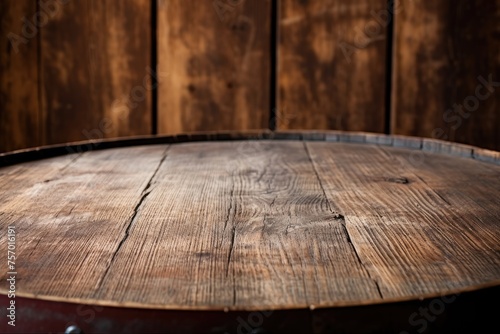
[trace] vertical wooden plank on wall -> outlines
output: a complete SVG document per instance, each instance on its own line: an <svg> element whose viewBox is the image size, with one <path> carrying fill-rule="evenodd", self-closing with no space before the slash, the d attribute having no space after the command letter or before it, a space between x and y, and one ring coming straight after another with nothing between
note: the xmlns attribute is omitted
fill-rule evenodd
<svg viewBox="0 0 500 334"><path fill-rule="evenodd" d="M414 0L403 3L407 7L396 14L395 34L393 102L392 119L392 131L398 134L412 135L450 140L500 150L500 52L500 0L456 1L447 0L435 1Z"/></svg>
<svg viewBox="0 0 500 334"><path fill-rule="evenodd" d="M30 26L33 22L33 16L37 11L36 1L26 0L1 0L0 5L0 18L1 22L0 35L0 43L1 47L0 56L0 152L8 151L37 145L40 135L39 131L38 58L37 53L38 39L36 26Z"/></svg>
<svg viewBox="0 0 500 334"><path fill-rule="evenodd" d="M49 23L42 29L41 48L43 110L46 121L46 143L53 143L109 137L149 134L151 130L152 77L151 56L151 2L147 0L128 0L124 1L104 0L90 0L86 1L65 1L54 9Z"/></svg>
<svg viewBox="0 0 500 334"><path fill-rule="evenodd" d="M368 0L282 0L280 4L279 31L278 78L278 107L276 123L278 129L333 129L384 132L385 113L386 51L388 18L387 0Z"/></svg>
<svg viewBox="0 0 500 334"><path fill-rule="evenodd" d="M158 0L158 59L159 73L158 100L158 133L174 133L207 130L233 130L267 128L269 121L270 97L270 43L271 1L267 0Z"/></svg>

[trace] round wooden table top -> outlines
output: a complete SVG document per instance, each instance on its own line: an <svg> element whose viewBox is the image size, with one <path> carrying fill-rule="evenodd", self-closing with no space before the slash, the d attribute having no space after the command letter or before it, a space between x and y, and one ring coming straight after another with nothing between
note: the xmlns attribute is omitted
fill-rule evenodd
<svg viewBox="0 0 500 334"><path fill-rule="evenodd" d="M232 140L146 145L96 150L0 167L0 229L4 236L10 225L16 236L17 295L48 300L134 307L180 310L260 310L332 307L372 304L437 296L498 285L500 281L500 168L495 151L481 161L474 159L476 152L472 147L411 138L328 133L297 138L293 134L256 140ZM0 242L0 254L7 254L7 242ZM8 278L7 270L0 272L2 282ZM2 285L0 293L7 294L8 290Z"/></svg>

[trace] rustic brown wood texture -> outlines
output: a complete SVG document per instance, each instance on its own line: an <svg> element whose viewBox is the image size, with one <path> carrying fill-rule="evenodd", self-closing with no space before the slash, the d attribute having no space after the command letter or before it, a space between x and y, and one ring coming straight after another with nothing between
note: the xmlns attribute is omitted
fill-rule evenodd
<svg viewBox="0 0 500 334"><path fill-rule="evenodd" d="M158 133L174 133L197 131L252 129L268 129L270 111L270 88L271 0L256 1L244 0L233 1L225 0L206 1L190 0L158 0L158 64L161 77L158 94Z"/></svg>
<svg viewBox="0 0 500 334"><path fill-rule="evenodd" d="M40 131L38 81L37 51L39 44L36 30L26 27L26 24L22 21L23 17L31 20L37 9L36 2L29 0L8 0L0 2L0 18L1 22L0 35L0 43L1 47L0 56L0 152L12 150L39 145L40 141Z"/></svg>
<svg viewBox="0 0 500 334"><path fill-rule="evenodd" d="M302 1L296 0L282 0L280 4L279 27L278 82L278 106L276 123L278 129L334 129L360 131L384 132L385 109L386 33L386 25L378 23L371 11L378 12L386 9L387 1L383 0L370 1L356 0L325 1L321 0Z"/></svg>
<svg viewBox="0 0 500 334"><path fill-rule="evenodd" d="M465 147L449 151L437 141L420 141L421 150L409 149L417 141L404 138L336 133L300 134L304 140L200 142L113 149L71 155L0 168L0 230L12 224L19 233L17 272L23 283L16 292L21 296L94 303L174 309L239 309L243 310L354 305L431 297L500 284L500 258L498 252L500 210L500 165L472 160L472 148L467 158ZM6 252L7 243L0 243L0 251ZM293 138L296 134L285 134L278 138Z"/></svg>
<svg viewBox="0 0 500 334"><path fill-rule="evenodd" d="M396 15L394 51L394 70L392 124L393 133L440 138L500 150L500 115L498 111L500 103L500 36L498 32L498 23L500 19L500 0L471 1L461 0L425 1L405 1L405 8ZM496 82L485 86L484 82L491 81Z"/></svg>
<svg viewBox="0 0 500 334"><path fill-rule="evenodd" d="M87 1L69 1L53 14L41 33L41 89L43 101L42 105L45 128L45 144L97 138L135 135L151 133L151 69L151 22L151 3L147 0L129 0L125 1L103 0L91 0Z"/></svg>

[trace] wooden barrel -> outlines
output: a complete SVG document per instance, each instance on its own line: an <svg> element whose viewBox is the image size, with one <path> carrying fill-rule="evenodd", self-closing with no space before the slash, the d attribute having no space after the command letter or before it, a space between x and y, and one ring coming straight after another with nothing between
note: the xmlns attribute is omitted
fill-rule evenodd
<svg viewBox="0 0 500 334"><path fill-rule="evenodd" d="M0 326L2 332L48 331L130 333L158 332L179 333L227 333L436 332L483 328L495 323L499 308L486 303L500 298L500 153L468 146L418 138L332 131L292 133L227 133L137 138L72 144L21 151L0 156L0 208L1 252L8 267L2 266L1 305L9 308ZM14 313L15 327L9 324Z"/></svg>

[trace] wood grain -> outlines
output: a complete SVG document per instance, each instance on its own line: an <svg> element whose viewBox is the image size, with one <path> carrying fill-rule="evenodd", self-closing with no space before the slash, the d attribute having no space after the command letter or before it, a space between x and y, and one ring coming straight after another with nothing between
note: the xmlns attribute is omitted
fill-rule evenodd
<svg viewBox="0 0 500 334"><path fill-rule="evenodd" d="M384 132L385 112L385 104L384 99L385 89L386 24L378 23L373 14L386 9L387 1L382 0L372 1L355 0L332 1L314 0L309 1L285 0L280 2L278 71L278 107L276 123L278 129L338 129L342 130Z"/></svg>
<svg viewBox="0 0 500 334"><path fill-rule="evenodd" d="M159 172L153 189L143 206L143 213L131 229L131 234L110 270L97 299L141 304L146 298L151 304L203 308L271 308L293 305L300 307L316 306L333 301L356 301L379 298L377 287L359 262L345 234L341 217L330 210L302 143L244 142L240 143L198 144L183 144L174 147ZM138 264L130 268L130 262Z"/></svg>
<svg viewBox="0 0 500 334"><path fill-rule="evenodd" d="M71 1L61 6L42 30L41 52L43 109L46 127L45 132L45 144L109 137L151 134L151 63L151 4L148 0L106 1L88 0L90 1Z"/></svg>
<svg viewBox="0 0 500 334"><path fill-rule="evenodd" d="M23 17L30 21L37 10L36 2L28 0L8 0L0 2L0 18L1 22L0 35L1 50L0 55L0 152L35 146L40 143L40 125L38 83L38 49L39 43L37 29L27 28L27 23L23 22Z"/></svg>
<svg viewBox="0 0 500 334"><path fill-rule="evenodd" d="M36 164L30 163L2 169L2 184L0 212L0 222L2 230L11 225L15 226L18 237L17 246L17 270L21 283L19 288L34 295L40 294L78 298L90 297L106 271L131 219L136 215L135 209L141 201L152 177L159 165L167 147L163 145L111 150L74 155L69 160L65 157L56 158ZM141 156L140 163L129 164L127 159L131 156ZM7 243L2 242L0 248L7 253ZM6 279L6 269L1 279ZM38 277L32 281L30 277Z"/></svg>
<svg viewBox="0 0 500 334"><path fill-rule="evenodd" d="M18 235L19 276L23 283L17 292L20 296L119 306L199 310L254 310L357 305L435 297L500 284L500 261L498 244L500 213L500 166L468 158L396 146L398 138L331 132L327 133L297 133L299 140L288 140L284 133L276 140L208 142L134 147L88 152L0 168L0 230L15 224ZM6 251L6 243L0 243L0 252ZM421 159L412 159L416 151Z"/></svg>
<svg viewBox="0 0 500 334"><path fill-rule="evenodd" d="M415 175L419 181L431 188L434 195L439 197L444 205L458 212L462 218L470 222L469 229L481 229L482 223L495 224L500 221L500 197L494 197L488 200L479 200L486 192L496 193L500 186L499 182L500 171L489 163L477 163L471 159L459 159L460 168L457 168L457 160L448 158L439 154L428 155L423 159L416 161L411 161L405 149L393 150L387 150L383 148L384 153L397 166ZM435 174L436 169L441 171L448 176L444 179ZM466 183L467 191L456 191L464 187L464 180L475 180Z"/></svg>
<svg viewBox="0 0 500 334"><path fill-rule="evenodd" d="M257 1L241 0L237 1L221 0L210 1L182 0L158 0L158 64L162 82L159 84L158 99L158 133L175 133L199 131L255 129L268 129L270 97L270 26L271 4L270 0Z"/></svg>
<svg viewBox="0 0 500 334"><path fill-rule="evenodd" d="M461 164L454 176L463 183L472 182L475 178L471 172L481 170L485 182L493 182L491 187L483 187L481 191L474 190L469 196L479 195L465 205L453 205L444 198L419 175L419 169L408 169L392 156L408 160L411 153L403 149L379 149L357 144L333 146L326 143L307 144L329 200L345 215L347 228L361 259L371 270L371 275L376 278L385 299L403 295L425 295L434 290L454 290L465 284L479 284L486 281L498 280L500 273L500 259L498 255L498 226L490 230L492 218L498 222L498 205L490 206L488 210L475 210L480 198L498 192L500 169L496 166L487 172L477 163L466 160L467 164ZM434 166L432 179L440 181L449 177L448 170ZM438 157L457 167L461 160L448 157ZM433 160L433 154L422 153L425 161ZM450 192L458 189L449 187Z"/></svg>
<svg viewBox="0 0 500 334"><path fill-rule="evenodd" d="M434 1L405 1L405 9L396 14L394 53L394 71L392 123L392 133L439 138L500 150L500 115L497 110L500 100L499 85L477 89L478 85L483 85L481 77L488 82L490 74L493 82L500 82L500 37L498 29L498 21L500 17L500 1Z"/></svg>

